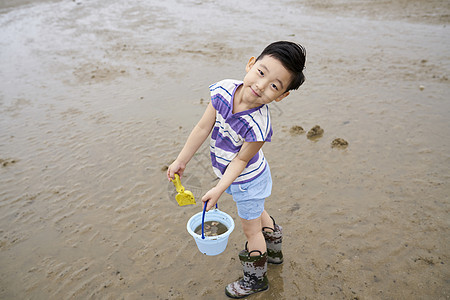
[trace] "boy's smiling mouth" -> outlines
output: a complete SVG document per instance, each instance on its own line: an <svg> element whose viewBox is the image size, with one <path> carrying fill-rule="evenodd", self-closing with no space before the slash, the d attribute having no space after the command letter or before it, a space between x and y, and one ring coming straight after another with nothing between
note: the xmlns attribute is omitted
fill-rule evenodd
<svg viewBox="0 0 450 300"><path fill-rule="evenodd" d="M260 96L251 86L250 88L252 92L255 96L260 97Z"/></svg>

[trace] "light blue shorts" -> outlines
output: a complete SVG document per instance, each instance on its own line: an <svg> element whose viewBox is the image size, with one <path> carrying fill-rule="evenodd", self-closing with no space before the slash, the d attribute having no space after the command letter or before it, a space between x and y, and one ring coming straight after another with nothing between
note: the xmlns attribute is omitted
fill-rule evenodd
<svg viewBox="0 0 450 300"><path fill-rule="evenodd" d="M258 218L264 210L264 206L265 198L271 195L272 185L272 180L269 165L267 164L266 168L261 175L252 181L242 184L232 184L227 188L226 192L231 195L236 203L239 216L246 220L250 220Z"/></svg>

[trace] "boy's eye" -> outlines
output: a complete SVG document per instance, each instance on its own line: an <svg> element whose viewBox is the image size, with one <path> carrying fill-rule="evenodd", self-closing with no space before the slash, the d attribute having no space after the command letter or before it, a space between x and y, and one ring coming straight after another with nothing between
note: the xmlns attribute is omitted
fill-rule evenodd
<svg viewBox="0 0 450 300"><path fill-rule="evenodd" d="M258 69L259 74L262 76L264 76L264 72Z"/></svg>
<svg viewBox="0 0 450 300"><path fill-rule="evenodd" d="M272 84L272 88L275 88L273 89L278 90L278 87L274 84Z"/></svg>

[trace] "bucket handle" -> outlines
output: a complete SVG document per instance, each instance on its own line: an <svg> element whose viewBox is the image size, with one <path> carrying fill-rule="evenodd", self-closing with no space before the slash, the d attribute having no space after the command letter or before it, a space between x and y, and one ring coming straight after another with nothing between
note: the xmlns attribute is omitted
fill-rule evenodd
<svg viewBox="0 0 450 300"><path fill-rule="evenodd" d="M205 239L204 230L204 220L206 211L206 207L209 200L207 201L206 201L203 209L202 220L202 239ZM216 210L218 207L217 202L216 204Z"/></svg>

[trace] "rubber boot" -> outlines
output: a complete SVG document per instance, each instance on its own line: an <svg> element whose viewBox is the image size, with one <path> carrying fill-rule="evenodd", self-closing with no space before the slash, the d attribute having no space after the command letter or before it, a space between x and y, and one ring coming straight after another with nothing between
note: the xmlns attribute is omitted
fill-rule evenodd
<svg viewBox="0 0 450 300"><path fill-rule="evenodd" d="M246 250L242 250L239 254L239 258L243 268L244 277L237 281L231 283L226 286L225 291L226 295L231 298L243 298L252 294L262 291L267 290L269 286L267 276L266 277L267 269L267 251L263 255L260 250L256 250L249 252ZM257 256L249 256L253 252L258 252L261 254Z"/></svg>
<svg viewBox="0 0 450 300"><path fill-rule="evenodd" d="M273 228L267 227L263 227L263 234L266 241L267 250L268 258L268 262L274 264L281 264L283 261L283 256L281 246L282 248L282 227L276 224L274 219L271 217L273 221L274 226ZM265 228L273 230L274 231L264 231Z"/></svg>

